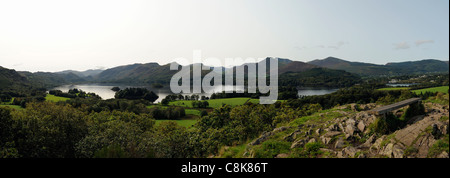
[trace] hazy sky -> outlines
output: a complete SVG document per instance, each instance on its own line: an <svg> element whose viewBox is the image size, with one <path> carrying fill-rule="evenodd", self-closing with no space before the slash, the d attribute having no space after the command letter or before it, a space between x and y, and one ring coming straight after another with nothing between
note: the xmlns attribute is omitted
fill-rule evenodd
<svg viewBox="0 0 450 178"><path fill-rule="evenodd" d="M17 70L38 71L59 71L68 69L81 70L100 68L108 68L126 64L155 62L165 64L180 56L192 60L193 50L202 50L202 57L230 58L259 58L268 56L287 58L304 62L332 56L348 60L384 64L391 61L407 61L434 58L432 59L449 60L449 0L443 0L141 0L125 0L121 1L107 0L38 0L0 0L0 66Z"/></svg>

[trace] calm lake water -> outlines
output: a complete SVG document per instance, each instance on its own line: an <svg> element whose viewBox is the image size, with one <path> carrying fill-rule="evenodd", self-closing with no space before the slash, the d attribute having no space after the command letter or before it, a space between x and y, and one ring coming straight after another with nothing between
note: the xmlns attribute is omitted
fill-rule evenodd
<svg viewBox="0 0 450 178"><path fill-rule="evenodd" d="M395 83L397 84L393 84L389 83L390 84L386 84L387 86L392 87L408 87L413 86L418 84L415 83L411 83L399 84Z"/></svg>
<svg viewBox="0 0 450 178"><path fill-rule="evenodd" d="M86 92L92 92L97 94L103 99L110 99L114 98L115 92L110 89L114 87L118 87L122 89L129 88L146 88L151 91L152 91L160 97L154 103L158 103L168 95L172 93L169 87L165 87L160 89L153 88L152 86L140 86L134 85L112 84L78 84L76 85L65 85L53 88L53 90L60 90L64 92L68 92L68 90L75 88L80 89ZM300 96L322 95L332 93L338 90L338 89L311 88L302 88L298 90L299 97ZM210 98L211 92L207 92L209 93L205 93L197 94L200 96L206 96ZM233 86L224 86L225 91L231 90ZM237 89L242 91L243 87L238 86Z"/></svg>

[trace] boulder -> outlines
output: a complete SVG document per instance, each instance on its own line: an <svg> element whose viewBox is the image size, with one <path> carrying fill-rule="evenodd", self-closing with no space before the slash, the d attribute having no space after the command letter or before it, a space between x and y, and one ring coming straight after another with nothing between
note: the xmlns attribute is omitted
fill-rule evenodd
<svg viewBox="0 0 450 178"><path fill-rule="evenodd" d="M394 145L391 143L389 143L380 154L388 157L391 158L393 157L393 149Z"/></svg>
<svg viewBox="0 0 450 178"><path fill-rule="evenodd" d="M325 153L329 153L331 154L328 156L332 157L332 156L337 154L336 153L334 150L324 148L320 148L320 152L321 151ZM324 158L329 157L327 156L325 156Z"/></svg>
<svg viewBox="0 0 450 178"><path fill-rule="evenodd" d="M288 135L283 138L283 140L290 142L291 142L297 139L296 137L300 134L302 133L298 130L297 130Z"/></svg>
<svg viewBox="0 0 450 178"><path fill-rule="evenodd" d="M274 129L272 132L274 133L284 131L290 128L291 127L285 126L281 127L279 127Z"/></svg>
<svg viewBox="0 0 450 178"><path fill-rule="evenodd" d="M271 132L264 132L261 136L249 144L253 146L254 145L258 145L267 140L268 139L270 139L268 138L274 134Z"/></svg>
<svg viewBox="0 0 450 178"><path fill-rule="evenodd" d="M356 125L356 121L352 118L351 118L346 121L346 125L351 125L355 126Z"/></svg>
<svg viewBox="0 0 450 178"><path fill-rule="evenodd" d="M342 138L338 140L337 140L334 147L337 149L339 149L344 147L345 143L342 139Z"/></svg>
<svg viewBox="0 0 450 178"><path fill-rule="evenodd" d="M340 123L339 122L338 126L341 131L344 131L345 130L342 124Z"/></svg>
<svg viewBox="0 0 450 178"><path fill-rule="evenodd" d="M357 133L357 129L354 125L348 124L345 129L345 133L351 135L349 136L353 136L356 131Z"/></svg>
<svg viewBox="0 0 450 178"><path fill-rule="evenodd" d="M345 155L344 151L342 149L341 151L337 151L337 158L346 158Z"/></svg>
<svg viewBox="0 0 450 178"><path fill-rule="evenodd" d="M364 154L363 153L359 154L357 158L366 158L368 157Z"/></svg>
<svg viewBox="0 0 450 178"><path fill-rule="evenodd" d="M323 136L328 137L334 137L341 134L341 132L335 131L330 131L332 132L328 132L323 135Z"/></svg>
<svg viewBox="0 0 450 178"><path fill-rule="evenodd" d="M401 146L397 145L396 144L393 148L393 152L391 153L393 153L393 157L396 158L403 158L404 150Z"/></svg>
<svg viewBox="0 0 450 178"><path fill-rule="evenodd" d="M371 151L373 149L380 150L381 143L384 139L386 137L384 134L382 137L378 138L375 142L370 148Z"/></svg>
<svg viewBox="0 0 450 178"><path fill-rule="evenodd" d="M358 128L360 132L364 132L365 127L366 127L363 120L359 121L359 122L357 126L357 128Z"/></svg>
<svg viewBox="0 0 450 178"><path fill-rule="evenodd" d="M275 158L288 158L289 156L289 155L285 153L280 153L282 154L278 154Z"/></svg>
<svg viewBox="0 0 450 178"><path fill-rule="evenodd" d="M322 143L327 144L329 144L332 139L333 138L322 136L320 138L322 142Z"/></svg>
<svg viewBox="0 0 450 178"><path fill-rule="evenodd" d="M447 152L443 151L440 155L437 156L437 158L449 158L449 154Z"/></svg>
<svg viewBox="0 0 450 178"><path fill-rule="evenodd" d="M372 144L375 140L375 134L371 136L370 136L368 140L366 140L366 142L358 147L363 148L370 148Z"/></svg>
<svg viewBox="0 0 450 178"><path fill-rule="evenodd" d="M354 158L356 154L358 151L357 149L351 146L349 146L343 149L344 154L348 157Z"/></svg>
<svg viewBox="0 0 450 178"><path fill-rule="evenodd" d="M313 138L309 140L308 143L313 143L318 141L314 138Z"/></svg>
<svg viewBox="0 0 450 178"><path fill-rule="evenodd" d="M320 135L321 131L322 133L322 128L317 129L316 132L315 130L316 134Z"/></svg>
<svg viewBox="0 0 450 178"><path fill-rule="evenodd" d="M338 131L339 130L339 126L337 124L333 124L328 127L329 131Z"/></svg>
<svg viewBox="0 0 450 178"><path fill-rule="evenodd" d="M442 125L440 128L440 132L444 135L449 134L449 129L448 124L444 124L446 125Z"/></svg>
<svg viewBox="0 0 450 178"><path fill-rule="evenodd" d="M291 146L291 149L295 148L299 148L304 147L304 146L306 143L306 141L302 139L300 140L298 140L294 142Z"/></svg>

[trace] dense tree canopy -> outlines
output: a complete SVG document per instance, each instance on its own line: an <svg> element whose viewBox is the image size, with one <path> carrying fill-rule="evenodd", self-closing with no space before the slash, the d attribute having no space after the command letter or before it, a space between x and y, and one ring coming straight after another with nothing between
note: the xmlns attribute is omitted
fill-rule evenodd
<svg viewBox="0 0 450 178"><path fill-rule="evenodd" d="M152 102L156 101L159 97L152 91L147 90L149 89L141 88L126 88L126 89L116 92L115 97L117 99L127 99L132 100L143 99Z"/></svg>

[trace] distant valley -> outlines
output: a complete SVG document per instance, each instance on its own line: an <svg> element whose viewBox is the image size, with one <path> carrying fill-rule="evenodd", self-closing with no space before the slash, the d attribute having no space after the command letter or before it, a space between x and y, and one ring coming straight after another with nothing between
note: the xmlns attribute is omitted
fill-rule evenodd
<svg viewBox="0 0 450 178"><path fill-rule="evenodd" d="M417 61L393 63L388 63L384 65L356 62L352 62L337 58L329 57L328 58L306 62L295 61L287 59L278 59L279 64L278 68L279 74L279 80L281 85L293 85L311 87L345 87L350 86L360 81L360 77L381 76L391 76L428 73L440 73L449 71L449 65L448 61L443 61L430 59ZM162 65L155 63L148 63L144 64L135 64L120 66L103 70L96 70L78 71L68 70L54 73L48 72L37 72L33 73L24 71L17 71L0 67L0 82L2 90L8 90L8 88L21 88L28 90L30 87L35 88L47 88L67 84L94 83L121 83L150 85L156 83L166 85L170 82L171 78L177 71L170 70L170 64ZM211 71L202 71L203 76ZM232 70L229 68L222 68L222 70ZM236 67L246 67L243 65ZM260 62L268 62L266 60ZM234 66L233 70L237 69Z"/></svg>

